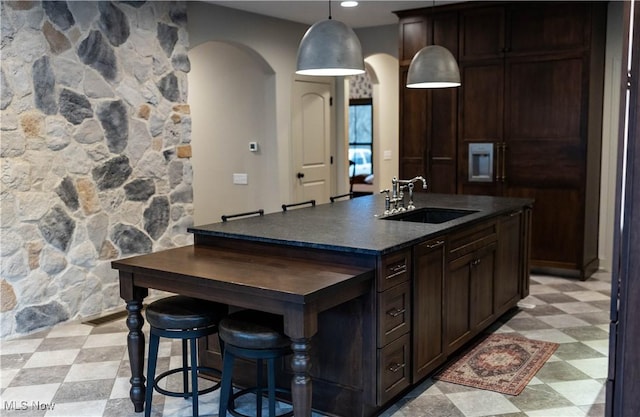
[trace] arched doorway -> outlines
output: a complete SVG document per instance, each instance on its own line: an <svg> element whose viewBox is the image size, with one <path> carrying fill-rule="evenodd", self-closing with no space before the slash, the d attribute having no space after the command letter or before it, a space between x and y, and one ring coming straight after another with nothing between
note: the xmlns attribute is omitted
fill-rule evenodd
<svg viewBox="0 0 640 417"><path fill-rule="evenodd" d="M194 224L203 224L220 221L220 215L264 208L268 211L276 211L279 205L277 146L275 115L275 80L274 71L262 57L253 50L244 46L227 42L211 41L197 46L190 50L191 70L189 74L189 100L192 116L192 144L193 156ZM250 145L255 141L258 150L252 150Z"/></svg>

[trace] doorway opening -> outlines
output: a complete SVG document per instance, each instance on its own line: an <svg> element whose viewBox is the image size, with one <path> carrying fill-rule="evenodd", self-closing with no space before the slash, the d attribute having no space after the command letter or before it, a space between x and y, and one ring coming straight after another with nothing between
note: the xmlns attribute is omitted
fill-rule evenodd
<svg viewBox="0 0 640 417"><path fill-rule="evenodd" d="M364 178L373 175L373 103L371 98L366 98L362 99L351 99L349 105L349 142L348 157L350 165L349 171L350 179L353 180L357 175Z"/></svg>

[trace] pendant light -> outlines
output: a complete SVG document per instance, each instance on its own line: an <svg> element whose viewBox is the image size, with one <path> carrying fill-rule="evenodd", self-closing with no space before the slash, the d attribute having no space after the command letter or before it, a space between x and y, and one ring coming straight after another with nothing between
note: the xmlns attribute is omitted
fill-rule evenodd
<svg viewBox="0 0 640 417"><path fill-rule="evenodd" d="M431 45L423 48L413 57L408 70L406 87L411 88L438 88L457 87L461 85L459 67L454 57L449 50L441 46L435 45ZM433 33L433 17L432 20L432 39L434 38Z"/></svg>
<svg viewBox="0 0 640 417"><path fill-rule="evenodd" d="M365 72L361 44L354 31L342 22L331 19L331 1L329 1L329 18L315 23L307 30L300 43L297 56L297 74L320 76L344 76L361 74Z"/></svg>

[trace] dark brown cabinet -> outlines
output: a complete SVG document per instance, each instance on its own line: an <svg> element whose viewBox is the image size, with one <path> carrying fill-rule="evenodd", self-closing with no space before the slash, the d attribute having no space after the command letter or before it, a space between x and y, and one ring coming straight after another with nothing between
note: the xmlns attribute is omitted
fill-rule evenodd
<svg viewBox="0 0 640 417"><path fill-rule="evenodd" d="M433 41L450 49L459 62L462 86L457 89L418 92L401 87L400 172L402 177L426 173L433 192L491 195L534 198L536 202L532 220L531 266L538 269L586 278L598 269L598 231L599 185L606 2L508 2L491 5L473 2L399 13L401 28L406 19L424 24L419 38L407 39L413 32L400 30L400 44L407 46L405 54L418 48L422 39L426 46ZM493 151L490 179L469 176L469 145L486 143ZM400 61L400 74L406 74L409 58L404 55ZM441 29L445 21L449 23L448 30Z"/></svg>
<svg viewBox="0 0 640 417"><path fill-rule="evenodd" d="M441 89L429 91L418 89L407 89L403 87L406 83L406 77L411 58L423 47L434 42L448 48L452 53L457 54L458 17L456 13L439 13L403 19L401 25L401 44L400 48L401 60L400 76L401 88L400 111L400 178L410 178L430 172L429 191L441 193L456 193L456 182L451 180L456 176L456 159L457 115L458 97L456 91L451 89ZM422 138L415 141L411 138Z"/></svg>
<svg viewBox="0 0 640 417"><path fill-rule="evenodd" d="M496 256L496 271L494 293L494 310L496 314L502 314L515 302L527 295L522 295L525 283L523 279L514 279L514 277L523 277L525 267L523 260L526 249L523 238L525 216L523 210L518 210L503 216L498 220L498 244Z"/></svg>
<svg viewBox="0 0 640 417"><path fill-rule="evenodd" d="M444 349L442 333L443 313L443 288L445 273L446 240L444 236L416 245L413 250L414 267L413 288L413 369L412 382L417 382L428 375L446 360Z"/></svg>
<svg viewBox="0 0 640 417"><path fill-rule="evenodd" d="M445 350L448 354L458 349L489 324L495 318L494 311L494 279L496 271L497 225L494 220L451 235L447 263L447 270L443 292L445 309L444 324L444 338Z"/></svg>

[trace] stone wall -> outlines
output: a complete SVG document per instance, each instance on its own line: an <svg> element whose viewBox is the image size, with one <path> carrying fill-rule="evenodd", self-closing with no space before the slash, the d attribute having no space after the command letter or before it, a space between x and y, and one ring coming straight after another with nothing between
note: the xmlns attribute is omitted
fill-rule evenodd
<svg viewBox="0 0 640 417"><path fill-rule="evenodd" d="M66 320L94 315L121 304L116 271L111 269L111 260L192 243L192 236L185 231L193 219L190 114L187 103L187 76L190 66L187 54L186 4L182 2L121 1L117 2L39 1L1 1L1 175L0 179L1 335L5 337L22 334Z"/></svg>

